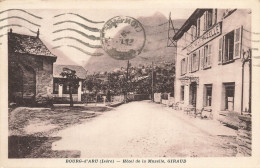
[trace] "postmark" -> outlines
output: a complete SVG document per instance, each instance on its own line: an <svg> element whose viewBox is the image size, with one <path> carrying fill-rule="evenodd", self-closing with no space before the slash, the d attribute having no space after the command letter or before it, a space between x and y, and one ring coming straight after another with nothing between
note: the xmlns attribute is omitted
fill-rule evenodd
<svg viewBox="0 0 260 168"><path fill-rule="evenodd" d="M146 37L145 30L140 22L136 19L132 17L126 16L115 16L106 22L101 30L101 43L104 50L108 55L115 59L122 60L127 60L135 58L135 57L141 53L145 45Z"/></svg>

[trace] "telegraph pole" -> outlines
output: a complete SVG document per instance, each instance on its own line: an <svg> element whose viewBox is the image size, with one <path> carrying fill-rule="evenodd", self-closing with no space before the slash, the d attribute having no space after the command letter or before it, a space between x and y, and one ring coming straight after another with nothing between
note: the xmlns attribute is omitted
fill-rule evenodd
<svg viewBox="0 0 260 168"><path fill-rule="evenodd" d="M154 74L153 61L152 62L152 93L151 97L153 102L154 102Z"/></svg>
<svg viewBox="0 0 260 168"><path fill-rule="evenodd" d="M129 69L129 59L127 63L127 68L126 81L128 81L128 77Z"/></svg>
<svg viewBox="0 0 260 168"><path fill-rule="evenodd" d="M252 114L251 112L252 108L251 110L252 106L251 108L252 101L252 97L251 99L252 93L251 94L252 88L252 52L250 48L248 52L249 52L249 59L248 57L249 61L249 113Z"/></svg>
<svg viewBox="0 0 260 168"><path fill-rule="evenodd" d="M125 87L126 85L125 91L124 95L125 94L124 96L125 102L126 104L126 102L128 90L128 83L129 69L129 59L127 63L127 69L126 80Z"/></svg>

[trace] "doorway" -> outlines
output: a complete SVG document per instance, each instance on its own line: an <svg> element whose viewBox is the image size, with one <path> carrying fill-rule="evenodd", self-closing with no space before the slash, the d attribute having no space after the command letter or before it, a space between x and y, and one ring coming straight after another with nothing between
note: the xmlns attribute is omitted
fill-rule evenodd
<svg viewBox="0 0 260 168"><path fill-rule="evenodd" d="M192 82L190 85L190 99L189 104L196 108L197 93L197 83L196 82Z"/></svg>
<svg viewBox="0 0 260 168"><path fill-rule="evenodd" d="M225 85L224 83L225 89L225 110L228 111L234 111L234 107L235 91L235 83L226 83Z"/></svg>

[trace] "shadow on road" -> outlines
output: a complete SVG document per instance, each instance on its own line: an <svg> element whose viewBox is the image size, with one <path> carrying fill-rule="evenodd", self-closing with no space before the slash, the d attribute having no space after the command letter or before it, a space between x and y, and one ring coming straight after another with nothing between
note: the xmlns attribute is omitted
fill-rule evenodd
<svg viewBox="0 0 260 168"><path fill-rule="evenodd" d="M61 139L61 137L45 137L25 136L9 136L8 141L8 158L79 158L81 153L79 152L81 151L73 150L69 151L65 150L61 151L61 150L58 151L52 150L52 143Z"/></svg>

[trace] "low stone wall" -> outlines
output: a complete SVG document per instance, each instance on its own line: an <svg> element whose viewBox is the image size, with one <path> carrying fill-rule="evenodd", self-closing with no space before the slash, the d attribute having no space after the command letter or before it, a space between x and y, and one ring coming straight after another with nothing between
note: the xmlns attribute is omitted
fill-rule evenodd
<svg viewBox="0 0 260 168"><path fill-rule="evenodd" d="M238 141L237 152L238 150L237 156L251 156L252 150L252 137L251 120L251 116L247 115L240 115L239 117L238 115L239 121L239 123L237 135L237 143Z"/></svg>
<svg viewBox="0 0 260 168"><path fill-rule="evenodd" d="M60 98L58 94L53 94L53 103L63 104L64 102L64 104L69 103L70 103L70 95L68 94L63 94L62 97L61 96ZM72 94L73 100L73 102L78 102L78 94Z"/></svg>
<svg viewBox="0 0 260 168"><path fill-rule="evenodd" d="M123 102L124 100L124 95L120 95L116 96L112 96L112 102Z"/></svg>

